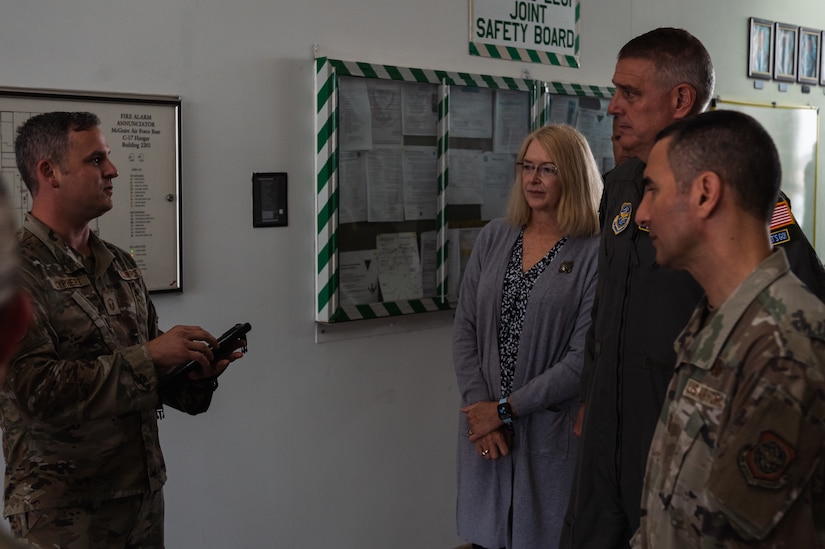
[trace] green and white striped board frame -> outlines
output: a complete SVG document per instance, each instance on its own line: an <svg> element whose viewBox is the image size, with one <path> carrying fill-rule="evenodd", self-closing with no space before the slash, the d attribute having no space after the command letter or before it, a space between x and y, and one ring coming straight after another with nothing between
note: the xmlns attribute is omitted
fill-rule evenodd
<svg viewBox="0 0 825 549"><path fill-rule="evenodd" d="M531 93L531 130L549 122L549 93L572 95L610 97L612 89L563 83L541 83L533 80L455 72L411 68L337 60L321 57L315 60L315 88L316 102L315 127L317 140L315 161L317 230L316 235L316 322L336 322L394 316L452 309L456 304L455 300L447 297L447 225L445 217L446 193L449 177L447 158L449 135L449 95L451 86L471 86L524 91ZM338 251L337 231L338 227L338 80L340 76L373 78L435 84L439 85L437 140L438 160L438 189L436 223L437 259L436 275L438 296L418 299L356 305L341 305L339 298Z"/></svg>
<svg viewBox="0 0 825 549"><path fill-rule="evenodd" d="M477 44L473 42L469 42L469 52L471 55L501 59L547 64L577 68L579 67L578 57L579 49L579 40L577 31L574 49L576 55L563 55L550 52L488 44Z"/></svg>
<svg viewBox="0 0 825 549"><path fill-rule="evenodd" d="M612 98L616 88L602 86L577 84L573 83L555 82L545 82L546 93L551 94L567 95L572 96L587 96L608 99Z"/></svg>

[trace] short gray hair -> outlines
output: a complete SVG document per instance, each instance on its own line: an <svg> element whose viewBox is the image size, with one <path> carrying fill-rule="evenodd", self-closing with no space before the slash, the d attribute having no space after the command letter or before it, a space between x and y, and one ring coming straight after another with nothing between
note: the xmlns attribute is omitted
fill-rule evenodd
<svg viewBox="0 0 825 549"><path fill-rule="evenodd" d="M636 37L623 46L618 55L618 59L647 59L654 63L657 71L659 87L669 90L682 83L690 85L696 91L696 100L691 115L703 112L709 105L715 86L715 74L710 55L702 43L694 36L684 29L667 27L658 28Z"/></svg>

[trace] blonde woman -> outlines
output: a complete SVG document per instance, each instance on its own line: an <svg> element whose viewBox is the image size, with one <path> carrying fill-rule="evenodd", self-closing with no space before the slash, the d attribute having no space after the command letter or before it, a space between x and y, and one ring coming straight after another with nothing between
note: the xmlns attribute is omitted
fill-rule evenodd
<svg viewBox="0 0 825 549"><path fill-rule="evenodd" d="M510 196L506 218L491 221L479 234L462 282L454 329L453 360L462 401L459 427L457 525L459 535L478 548L495 549L557 548L576 458L577 438L571 433L577 413L584 344L597 277L598 222L597 206L601 190L601 176L585 137L568 125L549 125L535 131L526 137L516 161L516 180Z"/></svg>

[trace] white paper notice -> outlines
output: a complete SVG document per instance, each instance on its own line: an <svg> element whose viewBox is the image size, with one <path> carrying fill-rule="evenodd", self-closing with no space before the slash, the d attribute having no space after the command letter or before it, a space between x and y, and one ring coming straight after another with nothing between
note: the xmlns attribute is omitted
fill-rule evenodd
<svg viewBox="0 0 825 549"><path fill-rule="evenodd" d="M339 146L341 150L368 150L372 148L372 125L369 98L365 79L359 78L349 78L341 77L339 84L339 121L338 132Z"/></svg>
<svg viewBox="0 0 825 549"><path fill-rule="evenodd" d="M449 181L446 196L448 204L481 204L483 200L483 178L484 164L482 160L484 154L479 150L453 149L448 152L449 166Z"/></svg>
<svg viewBox="0 0 825 549"><path fill-rule="evenodd" d="M488 139L492 137L493 123L492 119L493 89L483 88L457 87L450 92L450 137L456 137L477 138Z"/></svg>
<svg viewBox="0 0 825 549"><path fill-rule="evenodd" d="M404 233L389 233L377 235L377 245L379 261L379 280L383 301L391 301L421 298L423 294L422 277L416 234L412 232Z"/></svg>
<svg viewBox="0 0 825 549"><path fill-rule="evenodd" d="M359 151L340 151L339 156L338 177L339 193L339 223L349 223L366 221L368 216L367 211L367 184L366 153Z"/></svg>
<svg viewBox="0 0 825 549"><path fill-rule="evenodd" d="M402 173L402 148L377 148L365 153L367 160L368 186L368 222L383 222L404 221Z"/></svg>
<svg viewBox="0 0 825 549"><path fill-rule="evenodd" d="M406 220L435 219L438 189L437 180L437 152L436 147L405 147L403 154L404 215Z"/></svg>
<svg viewBox="0 0 825 549"><path fill-rule="evenodd" d="M481 213L481 219L490 220L504 215L512 186L515 180L515 171L514 167L516 156L512 154L503 154L485 153L483 157L484 177L483 199Z"/></svg>
<svg viewBox="0 0 825 549"><path fill-rule="evenodd" d="M578 101L575 97L571 97L560 95L551 95L550 123L562 123L570 125L574 125L576 120L576 112L578 108Z"/></svg>
<svg viewBox="0 0 825 549"><path fill-rule="evenodd" d="M529 123L530 113L528 92L508 90L498 90L495 95L496 101L495 106L494 151L498 153L518 153L522 142L529 132Z"/></svg>
<svg viewBox="0 0 825 549"><path fill-rule="evenodd" d="M404 135L427 136L436 136L437 129L438 87L434 84L416 83L406 83L402 88L402 111L403 131Z"/></svg>
<svg viewBox="0 0 825 549"><path fill-rule="evenodd" d="M353 305L380 302L378 274L379 269L377 249L339 253L340 301L341 305Z"/></svg>
<svg viewBox="0 0 825 549"><path fill-rule="evenodd" d="M612 117L608 115L605 111L598 111L584 108L580 108L578 112L576 128L584 135L588 142L595 158L599 166L603 167L608 164L612 167L614 163L611 138L612 132Z"/></svg>
<svg viewBox="0 0 825 549"><path fill-rule="evenodd" d="M604 112L587 109L579 109L576 124L576 129L585 136L594 153L601 152L594 148L605 133L606 128L608 135L612 130L612 118L608 116Z"/></svg>
<svg viewBox="0 0 825 549"><path fill-rule="evenodd" d="M401 98L401 82L369 79L367 86L371 111L373 144L381 144L400 145L402 141Z"/></svg>

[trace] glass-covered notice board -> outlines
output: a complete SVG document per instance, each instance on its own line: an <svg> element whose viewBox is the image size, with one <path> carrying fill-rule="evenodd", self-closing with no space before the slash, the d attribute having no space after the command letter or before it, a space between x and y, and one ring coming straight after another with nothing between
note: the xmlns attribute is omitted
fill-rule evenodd
<svg viewBox="0 0 825 549"><path fill-rule="evenodd" d="M316 322L335 322L445 310L455 307L462 271L479 230L492 218L502 216L515 178L515 159L524 138L531 130L551 122L569 123L584 133L604 170L612 167L611 122L606 112L612 88L370 64L319 58L316 62L316 295Z"/></svg>

